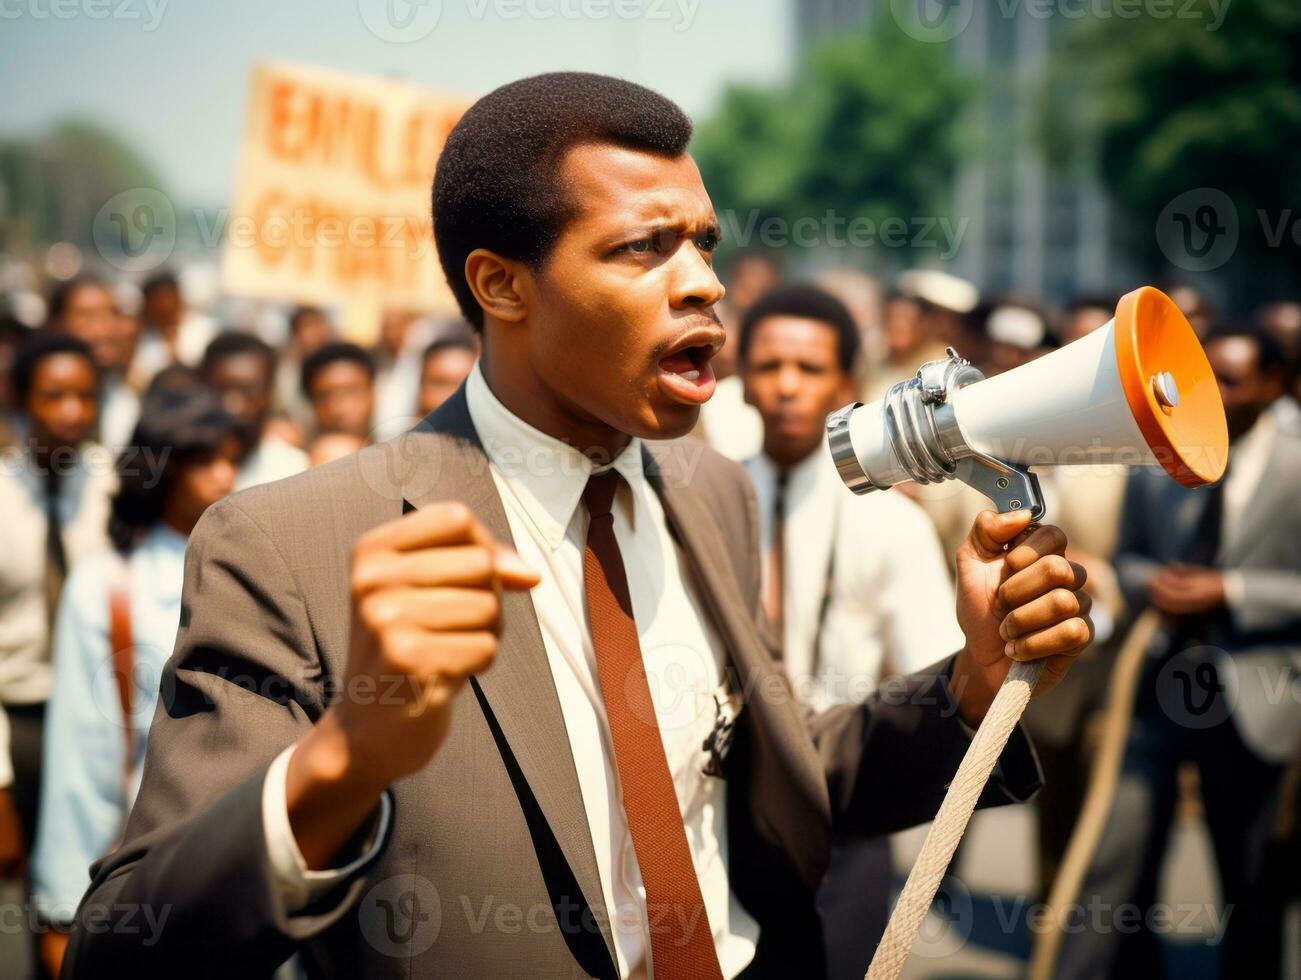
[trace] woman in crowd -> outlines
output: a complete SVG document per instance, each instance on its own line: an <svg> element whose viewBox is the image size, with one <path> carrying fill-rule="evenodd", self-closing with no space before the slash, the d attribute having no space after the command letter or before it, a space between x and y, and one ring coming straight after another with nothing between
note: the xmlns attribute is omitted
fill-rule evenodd
<svg viewBox="0 0 1301 980"><path fill-rule="evenodd" d="M64 587L54 633L54 680L45 735L42 797L34 861L35 903L49 927L41 936L41 961L51 976L57 976L74 910L89 884L88 866L115 845L139 784L148 729L159 695L159 680L178 628L186 539L206 508L232 492L242 452L237 421L222 409L214 393L205 386L156 384L146 395L140 420L117 464L119 488L112 501L108 530L113 548L79 562Z"/></svg>

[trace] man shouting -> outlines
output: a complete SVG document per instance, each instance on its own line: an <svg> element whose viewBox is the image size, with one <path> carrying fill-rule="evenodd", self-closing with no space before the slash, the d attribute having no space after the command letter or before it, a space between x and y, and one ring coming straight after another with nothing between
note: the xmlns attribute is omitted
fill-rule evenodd
<svg viewBox="0 0 1301 980"><path fill-rule="evenodd" d="M692 125L677 106L645 88L609 77L561 72L507 84L472 105L446 141L432 189L437 247L451 289L484 341L482 359L462 389L409 433L308 473L239 494L209 511L190 539L180 630L150 735L143 784L121 848L95 865L69 956L71 976L266 975L297 949L311 974L323 976L700 978L817 975L824 960L813 894L825 870L832 832L882 834L932 818L967 743L1014 659L1047 658L1043 688L1057 681L1091 636L1082 572L1063 557L1065 537L1051 526L1026 532L1027 515L981 515L958 557L962 650L866 703L808 717L790 692L762 614L755 498L742 470L697 443L681 441L715 387L710 362L725 338L713 309L724 293L711 265L719 224L687 147ZM1034 755L1019 732L1011 740L985 802L1024 800L1039 784ZM121 927L122 916L142 907L168 913L151 939Z"/></svg>

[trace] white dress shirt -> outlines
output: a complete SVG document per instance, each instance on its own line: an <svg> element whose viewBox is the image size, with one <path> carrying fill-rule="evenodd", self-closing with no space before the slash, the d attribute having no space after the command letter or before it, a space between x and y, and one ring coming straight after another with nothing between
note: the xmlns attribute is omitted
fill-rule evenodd
<svg viewBox="0 0 1301 980"><path fill-rule="evenodd" d="M862 702L874 692L885 667L906 674L928 666L962 648L965 640L957 622L955 594L934 526L922 508L898 493L877 491L860 497L853 494L840 481L825 445L790 470L787 479L784 517L783 632L784 665L800 698L819 711L837 704ZM762 540L766 555L772 540L778 468L762 454L745 463L754 485L760 508ZM821 610L831 579L825 614Z"/></svg>
<svg viewBox="0 0 1301 980"><path fill-rule="evenodd" d="M308 469L309 459L305 452L274 435L264 435L241 464L235 483L235 492L265 483L295 475Z"/></svg>
<svg viewBox="0 0 1301 980"><path fill-rule="evenodd" d="M477 365L466 383L469 412L489 459L518 554L543 577L531 594L573 754L622 977L648 976L645 892L621 801L619 782L585 609L583 553L589 519L580 499L594 465L580 452L524 423L496 400ZM733 977L752 961L760 928L732 893L729 881L725 782L702 773L708 758L701 746L716 721L716 705L733 714L737 704L727 698L724 674L727 653L702 608L656 494L643 473L641 443L634 439L611 465L626 479L613 508L615 533L625 566L648 680L695 867L724 977ZM284 779L292 746L275 761L264 788L264 809L272 860L290 911L347 871L307 872L289 826L284 801ZM390 805L386 794L372 852L383 839Z"/></svg>
<svg viewBox="0 0 1301 980"><path fill-rule="evenodd" d="M28 704L47 700L52 682L48 613L45 586L46 538L47 526L43 477L33 465L26 445L17 445L0 453L0 513L3 517L3 559L0 563L0 702ZM65 556L69 573L82 557L106 547L110 497L117 483L113 456L100 445L85 444L69 464L58 490L58 507Z"/></svg>

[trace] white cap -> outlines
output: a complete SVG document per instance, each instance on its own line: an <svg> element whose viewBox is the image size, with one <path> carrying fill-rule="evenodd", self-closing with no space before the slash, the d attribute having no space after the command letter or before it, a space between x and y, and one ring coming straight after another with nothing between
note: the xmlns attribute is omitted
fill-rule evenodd
<svg viewBox="0 0 1301 980"><path fill-rule="evenodd" d="M1023 350L1031 350L1041 346L1047 333L1046 324L1041 316L1029 308L1009 305L996 307L989 316L986 326L986 332L992 341L1010 345Z"/></svg>
<svg viewBox="0 0 1301 980"><path fill-rule="evenodd" d="M960 314L970 313L979 303L979 290L973 283L951 274L937 270L918 269L901 272L897 282L898 289L905 295Z"/></svg>

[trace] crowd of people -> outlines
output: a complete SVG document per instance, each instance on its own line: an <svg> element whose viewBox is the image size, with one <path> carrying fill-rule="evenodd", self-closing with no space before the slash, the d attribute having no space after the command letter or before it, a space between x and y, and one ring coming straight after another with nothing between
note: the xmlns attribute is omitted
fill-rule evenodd
<svg viewBox="0 0 1301 980"><path fill-rule="evenodd" d="M327 310L301 306L288 314L282 338L228 329L186 304L179 277L164 271L131 288L85 275L59 282L47 293L43 316L0 320L0 509L6 530L0 594L0 876L25 879L41 919L39 960L53 975L92 861L113 847L139 782L160 680L178 628L186 538L206 508L226 495L336 460L408 428L454 393L474 368L479 346L469 325L400 311L385 313L373 347L344 340ZM1260 664L1265 685L1295 685L1301 650L1301 505L1294 489L1301 479L1300 303L1270 303L1245 320L1229 320L1189 286L1168 289L1201 336L1222 388L1232 442L1229 475L1214 491L1193 492L1141 470L1058 468L1041 473L1052 521L1064 527L1095 599L1096 643L1072 684L1033 706L1027 720L1048 779L1038 804L1041 889L1047 894L1083 801L1091 757L1090 720L1104 699L1111 656L1139 609L1157 608L1166 623L1147 656L1110 828L1084 887L1112 901L1152 905L1173 813L1197 795L1187 774L1200 773L1200 798L1215 845L1224 902L1236 908L1222 955L1240 976L1266 976L1288 883L1277 881L1278 815L1295 808L1296 704L1289 696L1256 702L1241 665ZM741 251L730 264L721 315L730 340L713 362L720 382L695 434L748 470L761 510L764 606L783 643L785 670L798 696L815 709L866 699L887 677L929 665L960 647L951 561L985 499L957 483L854 496L843 488L824 448L826 415L850 401L871 402L951 346L989 375L1014 369L1109 322L1118 297L1085 295L1058 312L1023 297L985 298L974 284L937 270L908 270L888 282L845 268L791 276L775 254ZM821 896L831 976L860 975L884 927L893 878L888 840L839 840ZM1090 978L1126 961L1136 977L1160 975L1150 931L1068 941L1058 975ZM1161 685L1178 659L1194 677L1209 663L1223 724L1196 725L1169 708Z"/></svg>

